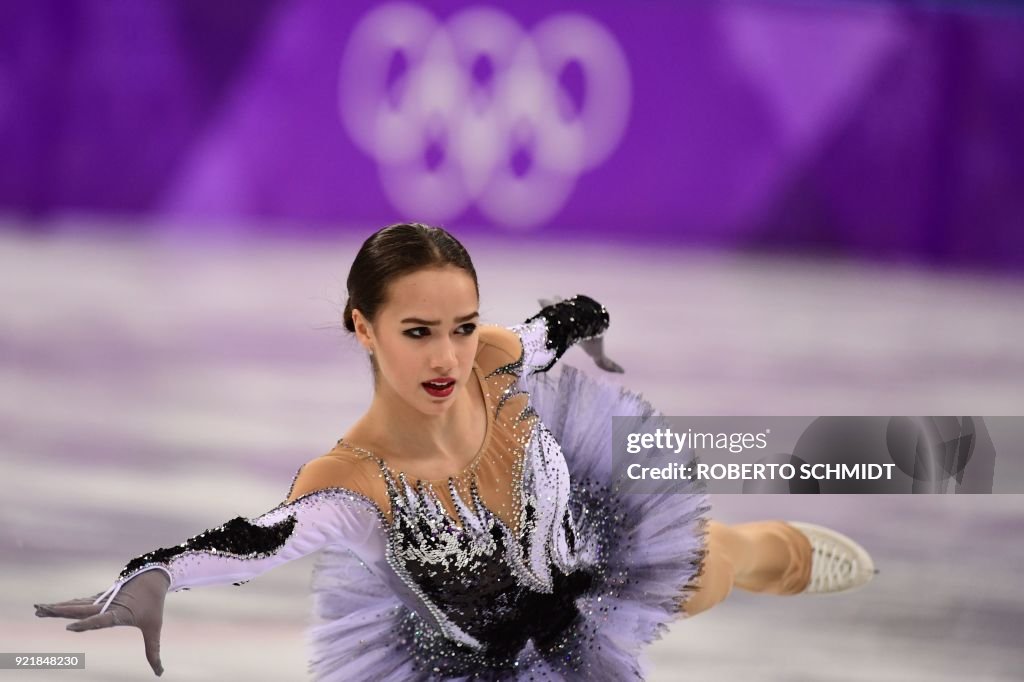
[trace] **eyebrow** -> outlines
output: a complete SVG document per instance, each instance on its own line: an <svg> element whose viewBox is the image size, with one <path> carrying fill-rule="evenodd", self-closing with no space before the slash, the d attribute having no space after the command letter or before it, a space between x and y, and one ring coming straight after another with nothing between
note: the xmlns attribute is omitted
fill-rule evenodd
<svg viewBox="0 0 1024 682"><path fill-rule="evenodd" d="M442 324L440 320L427 320L411 317L401 320L401 324L411 323L429 326L434 326ZM480 316L477 310L469 314L455 318L455 323L462 323Z"/></svg>

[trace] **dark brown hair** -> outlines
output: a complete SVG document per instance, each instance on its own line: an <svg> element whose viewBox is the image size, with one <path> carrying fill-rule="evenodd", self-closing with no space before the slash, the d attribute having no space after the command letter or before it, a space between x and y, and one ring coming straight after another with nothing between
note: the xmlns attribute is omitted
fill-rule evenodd
<svg viewBox="0 0 1024 682"><path fill-rule="evenodd" d="M478 297L479 289L476 273L468 252L459 241L444 229L415 223L404 223L388 226L378 231L365 241L354 259L347 280L348 297L343 314L344 325L349 332L355 332L352 310L358 308L371 323L386 300L388 285L397 278L425 268L455 266L467 272L472 279Z"/></svg>

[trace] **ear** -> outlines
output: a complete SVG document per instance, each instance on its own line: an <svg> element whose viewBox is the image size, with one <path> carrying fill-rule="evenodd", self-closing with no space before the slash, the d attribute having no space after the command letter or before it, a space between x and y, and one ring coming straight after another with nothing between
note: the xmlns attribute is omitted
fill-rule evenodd
<svg viewBox="0 0 1024 682"><path fill-rule="evenodd" d="M362 313L359 309L352 309L353 324L355 328L355 335L360 344L368 351L372 351L376 344L372 327L372 325Z"/></svg>

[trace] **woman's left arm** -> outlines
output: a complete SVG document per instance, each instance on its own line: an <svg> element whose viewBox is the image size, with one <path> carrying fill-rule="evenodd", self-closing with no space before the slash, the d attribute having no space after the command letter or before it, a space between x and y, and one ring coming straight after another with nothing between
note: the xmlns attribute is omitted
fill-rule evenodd
<svg viewBox="0 0 1024 682"><path fill-rule="evenodd" d="M609 328L609 314L605 307L590 297L580 294L565 300L558 298L539 301L544 307L535 315L513 329L520 337L523 347L523 374L547 371L573 344L578 343L594 360L600 368L613 372L622 372L623 368L604 354L602 334Z"/></svg>

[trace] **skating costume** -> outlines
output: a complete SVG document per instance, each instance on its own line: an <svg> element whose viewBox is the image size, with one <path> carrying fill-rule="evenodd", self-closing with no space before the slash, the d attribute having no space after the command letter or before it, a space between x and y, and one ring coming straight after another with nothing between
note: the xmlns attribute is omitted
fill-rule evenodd
<svg viewBox="0 0 1024 682"><path fill-rule="evenodd" d="M211 584L242 583L276 566L320 550L313 578L315 623L309 630L310 673L316 680L505 679L621 679L641 677L638 653L677 617L688 586L702 569L707 506L703 488L663 495L624 494L612 472L612 415L636 416L645 422L661 418L640 396L564 365L554 378L546 373L573 343L602 334L608 327L608 312L591 298L579 296L551 305L512 330L482 327L473 374L489 414L483 445L464 471L444 481L413 480L370 451L342 441L329 453L302 466L285 501L256 519L236 518L173 547L157 550L129 561L110 590L97 601L110 600L122 584L142 571L160 569L170 575L170 592Z"/></svg>

